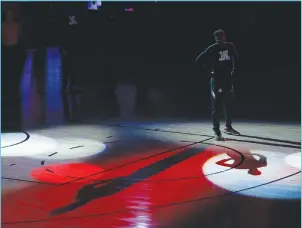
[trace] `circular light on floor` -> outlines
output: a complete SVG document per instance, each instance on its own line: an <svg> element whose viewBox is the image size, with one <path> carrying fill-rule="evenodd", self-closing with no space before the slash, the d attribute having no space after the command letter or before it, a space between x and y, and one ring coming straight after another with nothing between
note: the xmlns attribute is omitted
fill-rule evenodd
<svg viewBox="0 0 302 228"><path fill-rule="evenodd" d="M264 198L293 199L297 199L301 197L300 186L300 174L294 175L298 170L289 166L283 162L286 155L282 153L258 150L251 150L249 154L245 154L245 159L242 164L228 171L207 176L208 180L209 180L216 185L230 191L235 192L239 191L238 194ZM210 173L219 171L226 167L234 167L232 165L231 158L226 154L221 154L210 159L203 165L203 173Z"/></svg>
<svg viewBox="0 0 302 228"><path fill-rule="evenodd" d="M22 143L26 141L30 138L30 135L28 133L24 132L20 132L16 133L2 133L1 136L1 148L5 148L15 146Z"/></svg>
<svg viewBox="0 0 302 228"><path fill-rule="evenodd" d="M289 155L285 158L285 162L290 166L301 170L301 153L299 152L297 153L296 153Z"/></svg>
<svg viewBox="0 0 302 228"><path fill-rule="evenodd" d="M106 149L106 145L98 141L89 139L79 138L65 138L61 139L57 139L58 144L57 148L47 155L43 154L44 155L35 155L30 157L32 158L46 160L68 160L77 159L85 157L89 157L98 154L102 152Z"/></svg>
<svg viewBox="0 0 302 228"><path fill-rule="evenodd" d="M34 134L30 134L30 137L26 140L25 141L26 134L22 133L3 133L1 136L1 142L2 146L1 151L1 156L7 157L16 156L30 156L40 154L48 154L56 149L58 144L57 141L51 138L45 136Z"/></svg>

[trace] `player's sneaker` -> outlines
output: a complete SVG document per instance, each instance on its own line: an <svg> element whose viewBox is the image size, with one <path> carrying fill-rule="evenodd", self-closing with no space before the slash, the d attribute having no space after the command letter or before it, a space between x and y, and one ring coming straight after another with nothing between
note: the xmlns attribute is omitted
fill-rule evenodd
<svg viewBox="0 0 302 228"><path fill-rule="evenodd" d="M216 131L214 131L214 136L216 141L223 141L224 139L221 134L220 130Z"/></svg>
<svg viewBox="0 0 302 228"><path fill-rule="evenodd" d="M236 136L240 135L240 133L231 127L227 127L224 129L224 133L231 135L238 135Z"/></svg>

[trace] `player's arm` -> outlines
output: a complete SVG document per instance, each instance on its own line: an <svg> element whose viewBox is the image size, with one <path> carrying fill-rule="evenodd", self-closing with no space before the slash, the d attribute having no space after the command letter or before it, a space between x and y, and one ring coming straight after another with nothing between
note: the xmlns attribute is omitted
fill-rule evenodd
<svg viewBox="0 0 302 228"><path fill-rule="evenodd" d="M238 54L235 46L232 42L231 44L232 52L233 53L232 58L232 73L234 73L236 69L238 61L238 57L239 59Z"/></svg>
<svg viewBox="0 0 302 228"><path fill-rule="evenodd" d="M211 74L213 73L211 69L205 65L205 61L209 56L212 50L211 46L210 48L209 46L205 51L199 54L195 60L195 64L196 63L200 61L202 62L203 67L207 72Z"/></svg>
<svg viewBox="0 0 302 228"><path fill-rule="evenodd" d="M195 64L196 63L200 61L202 61L205 56L205 54L207 50L205 50L205 51L199 54L195 60Z"/></svg>

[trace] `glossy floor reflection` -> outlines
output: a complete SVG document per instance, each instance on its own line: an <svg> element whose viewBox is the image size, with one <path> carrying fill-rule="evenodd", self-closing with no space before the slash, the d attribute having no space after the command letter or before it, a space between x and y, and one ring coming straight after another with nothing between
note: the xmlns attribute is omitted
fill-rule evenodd
<svg viewBox="0 0 302 228"><path fill-rule="evenodd" d="M239 136L226 136L227 141L218 143L213 140L210 121L150 120L123 121L116 119L106 120L100 117L102 103L91 98L97 93L93 90L71 95L61 95L60 86L60 60L56 49L50 49L47 54L46 71L46 79L34 77L32 67L34 55L29 54L22 83L22 107L23 131L16 129L2 133L2 226L17 228L64 227L94 227L98 228L121 227L137 228L162 227L180 228L184 227L257 228L300 228L301 202L300 198L301 192L300 181L301 159L300 124L284 123L267 123L240 121L235 126L243 135Z"/></svg>

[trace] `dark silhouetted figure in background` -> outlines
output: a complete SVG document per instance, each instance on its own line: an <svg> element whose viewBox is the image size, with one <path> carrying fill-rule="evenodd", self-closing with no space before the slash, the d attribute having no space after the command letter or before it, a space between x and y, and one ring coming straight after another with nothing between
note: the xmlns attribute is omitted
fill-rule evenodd
<svg viewBox="0 0 302 228"><path fill-rule="evenodd" d="M214 38L216 43L212 45L199 55L195 61L201 60L204 67L210 75L211 94L212 102L212 112L213 128L216 140L223 140L220 129L220 117L222 113L222 104L224 108L226 120L226 127L223 131L227 134L239 135L239 132L238 132L232 128L232 124L231 107L234 94L233 81L233 77L235 69L235 65L238 60L238 56L234 44L225 41L225 34L223 30L218 30L214 32Z"/></svg>
<svg viewBox="0 0 302 228"><path fill-rule="evenodd" d="M24 70L25 53L23 49L21 40L22 36L21 24L16 19L15 13L12 9L8 9L5 13L5 19L2 23L2 88L2 130L16 130L21 128L21 108L20 85L21 79L23 68Z"/></svg>

